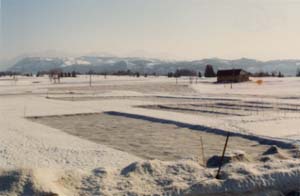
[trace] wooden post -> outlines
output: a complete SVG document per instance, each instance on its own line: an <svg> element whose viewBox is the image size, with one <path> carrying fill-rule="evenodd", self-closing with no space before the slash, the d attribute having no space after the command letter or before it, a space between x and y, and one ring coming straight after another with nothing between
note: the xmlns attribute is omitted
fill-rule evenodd
<svg viewBox="0 0 300 196"><path fill-rule="evenodd" d="M92 85L92 71L90 71L89 74L89 87L93 86Z"/></svg>
<svg viewBox="0 0 300 196"><path fill-rule="evenodd" d="M26 105L24 105L24 109L23 113L24 119L26 116Z"/></svg>
<svg viewBox="0 0 300 196"><path fill-rule="evenodd" d="M203 166L205 167L206 166L206 162L204 153L204 149L202 136L200 136L201 146L202 152L202 156Z"/></svg>
<svg viewBox="0 0 300 196"><path fill-rule="evenodd" d="M220 179L220 176L219 176L223 162L227 146L230 134L231 133L227 132L227 135L223 151L219 166L216 177L216 179Z"/></svg>

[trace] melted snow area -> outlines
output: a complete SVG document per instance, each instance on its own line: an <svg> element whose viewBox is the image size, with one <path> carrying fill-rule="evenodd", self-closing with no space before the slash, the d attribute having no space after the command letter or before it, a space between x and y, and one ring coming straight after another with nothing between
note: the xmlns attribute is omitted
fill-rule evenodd
<svg viewBox="0 0 300 196"><path fill-rule="evenodd" d="M51 84L47 76L39 77L0 78L0 195L151 195L292 195L300 194L300 78L258 78L264 81L259 86L254 78L249 82L234 84L216 84L214 79L200 79L192 81L188 78L179 78L177 82L174 78L160 77L140 77L92 76L92 87L89 86L89 76L81 76L74 78L62 78L60 84ZM228 146L218 180L216 175L226 137L230 133Z"/></svg>

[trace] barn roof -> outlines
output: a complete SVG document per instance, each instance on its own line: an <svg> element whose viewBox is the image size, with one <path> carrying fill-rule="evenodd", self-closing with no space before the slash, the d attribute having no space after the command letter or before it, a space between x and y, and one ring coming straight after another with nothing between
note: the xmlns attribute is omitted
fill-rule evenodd
<svg viewBox="0 0 300 196"><path fill-rule="evenodd" d="M229 69L227 70L218 70L217 75L218 76L236 76L241 75L239 74L243 71L245 72L244 70L240 69Z"/></svg>

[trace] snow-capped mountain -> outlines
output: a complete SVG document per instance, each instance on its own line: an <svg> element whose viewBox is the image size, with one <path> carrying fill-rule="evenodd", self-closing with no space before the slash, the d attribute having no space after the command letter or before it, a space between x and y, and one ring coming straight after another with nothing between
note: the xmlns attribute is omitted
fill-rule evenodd
<svg viewBox="0 0 300 196"><path fill-rule="evenodd" d="M63 58L55 57L27 57L20 60L8 69L11 71L25 73L35 73L39 71L47 71L56 68L60 68L65 71L74 71L82 73L86 73L91 70L95 72L103 72L110 73L118 71L123 71L130 70L134 72L149 73L165 74L169 72L173 72L177 69L190 69L203 72L207 64L213 65L214 69L242 68L250 72L259 72L263 71L265 72L280 71L286 75L295 75L300 66L300 60L283 60L261 61L244 58L233 60L229 60L216 58L212 58L190 61L170 61L155 59L128 57L125 58L112 56L83 56L79 57L61 57Z"/></svg>

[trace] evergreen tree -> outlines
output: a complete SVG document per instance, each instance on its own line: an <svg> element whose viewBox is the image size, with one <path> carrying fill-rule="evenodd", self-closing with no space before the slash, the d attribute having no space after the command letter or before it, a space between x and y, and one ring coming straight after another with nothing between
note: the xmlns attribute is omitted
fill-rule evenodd
<svg viewBox="0 0 300 196"><path fill-rule="evenodd" d="M296 75L298 77L300 77L300 68L298 68Z"/></svg>
<svg viewBox="0 0 300 196"><path fill-rule="evenodd" d="M284 77L284 76L280 71L278 74L278 77Z"/></svg>
<svg viewBox="0 0 300 196"><path fill-rule="evenodd" d="M213 66L211 65L206 65L204 76L207 77L216 77L216 75L213 69Z"/></svg>
<svg viewBox="0 0 300 196"><path fill-rule="evenodd" d="M202 73L200 71L198 74L199 79L200 78L202 77Z"/></svg>

